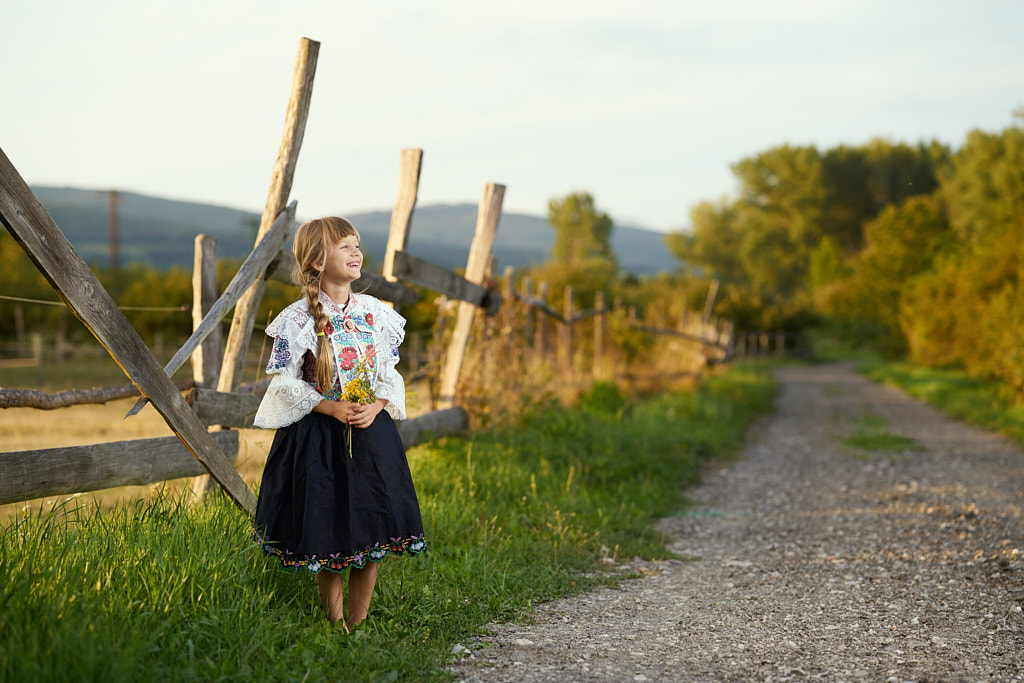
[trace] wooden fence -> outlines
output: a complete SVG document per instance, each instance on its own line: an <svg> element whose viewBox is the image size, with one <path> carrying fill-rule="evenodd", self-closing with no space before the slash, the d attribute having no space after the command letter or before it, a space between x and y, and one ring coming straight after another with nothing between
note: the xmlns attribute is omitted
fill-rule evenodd
<svg viewBox="0 0 1024 683"><path fill-rule="evenodd" d="M214 277L216 240L197 236L194 272L193 333L163 368L31 192L6 155L0 149L0 218L64 300L131 379L130 392L143 394L128 416L151 401L177 436L63 448L0 453L0 504L124 485L153 483L171 478L194 477L193 491L204 491L211 476L242 509L252 513L256 499L233 467L238 451L238 428L251 427L260 392L238 390L256 313L267 279L289 281L294 257L284 246L295 222L296 203L288 198L307 116L319 44L304 38L300 43L282 141L254 248L224 291L218 296ZM576 310L572 289L565 290L561 313L547 306L543 282L535 295L528 280L514 293L511 273L507 271L505 296L485 284L506 188L496 183L485 183L464 277L406 253L422 162L422 150L402 150L399 185L382 275L366 273L353 287L400 307L414 303L419 296L410 284L438 292L458 304L446 349L438 360L439 398L436 411L404 422L398 428L407 447L437 436L464 430L468 424L467 412L456 405L457 390L477 312L492 314L518 305L528 311L527 336L541 349L556 335L567 366L573 366L573 341L583 320L593 319L592 374L599 376L604 366L606 316L621 313L598 297L592 309ZM673 331L646 326L630 314L628 324L647 333L680 337L708 348L707 358L726 359L734 345L729 324L695 316ZM119 387L58 395L0 389L0 408L20 405L47 408L84 401L105 402L130 390ZM169 378L189 360L192 364L194 384L185 395ZM231 328L224 344L217 338L222 318L233 309ZM41 341L33 341L33 362L42 357Z"/></svg>

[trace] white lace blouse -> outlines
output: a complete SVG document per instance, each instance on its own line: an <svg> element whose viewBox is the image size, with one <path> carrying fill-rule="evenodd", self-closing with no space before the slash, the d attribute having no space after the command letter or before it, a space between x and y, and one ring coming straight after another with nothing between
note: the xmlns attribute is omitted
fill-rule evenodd
<svg viewBox="0 0 1024 683"><path fill-rule="evenodd" d="M325 397L302 378L305 352L317 353L317 331L305 297L284 309L266 329L266 334L275 340L266 371L273 377L254 419L256 427L275 429L292 424L311 412ZM393 419L401 420L406 418L404 381L396 368L399 358L399 346L404 338L405 318L371 295L353 293L345 307L339 306L321 291L320 300L326 315L359 320L363 326L371 328L372 338L362 332L373 344L376 370L374 393L379 398L387 399L386 409ZM339 372L335 365L334 378L337 387Z"/></svg>

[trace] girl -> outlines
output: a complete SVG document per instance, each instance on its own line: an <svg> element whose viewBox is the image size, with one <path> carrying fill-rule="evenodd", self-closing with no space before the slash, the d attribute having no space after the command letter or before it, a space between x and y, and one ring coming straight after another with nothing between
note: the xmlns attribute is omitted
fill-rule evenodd
<svg viewBox="0 0 1024 683"><path fill-rule="evenodd" d="M254 537L265 551L296 572L305 569L316 574L321 603L332 625L340 621L346 630L365 619L377 576L377 563L389 553L420 553L426 548L418 504L401 439L392 419L405 419L404 381L396 369L398 348L404 336L405 319L372 296L352 292L351 283L360 277L362 261L357 230L345 219L330 217L305 222L296 233L293 249L297 263L294 279L303 288L304 298L290 305L268 326L266 333L275 339L267 370L273 377L255 418L255 426L277 429L263 475L256 512ZM369 404L349 402L342 397L349 380L367 378L372 388ZM343 609L343 571L350 570L348 616Z"/></svg>

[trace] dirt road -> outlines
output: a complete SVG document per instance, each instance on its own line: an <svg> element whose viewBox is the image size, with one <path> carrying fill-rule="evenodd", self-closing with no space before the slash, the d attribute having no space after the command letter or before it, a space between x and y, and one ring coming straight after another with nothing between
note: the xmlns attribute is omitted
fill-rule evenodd
<svg viewBox="0 0 1024 683"><path fill-rule="evenodd" d="M742 461L707 474L702 485L689 493L700 505L661 522L675 552L696 560L633 564L645 576L622 586L541 606L536 625L491 625L492 636L471 644L452 669L462 680L476 682L535 681L1024 681L1024 450L1003 438L952 420L892 389L872 384L842 364L786 367L778 371L781 386L777 414L753 428ZM872 430L897 446L903 436L903 451L851 447L842 439Z"/></svg>

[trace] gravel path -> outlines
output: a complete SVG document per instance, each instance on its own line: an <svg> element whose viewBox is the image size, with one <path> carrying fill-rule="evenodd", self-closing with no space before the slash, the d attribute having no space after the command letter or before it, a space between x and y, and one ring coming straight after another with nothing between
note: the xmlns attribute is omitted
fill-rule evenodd
<svg viewBox="0 0 1024 683"><path fill-rule="evenodd" d="M671 537L670 549L694 561L635 562L627 567L646 575L621 586L543 605L533 625L491 624L492 635L461 650L452 671L466 682L545 681L1024 681L1024 451L1004 438L956 422L896 390L876 385L853 373L849 364L783 367L777 414L753 428L742 461L707 474L702 485L689 493L700 506L659 523ZM858 418L868 413L886 418L886 431L913 439L920 450L866 453L843 445L840 439L858 429Z"/></svg>

